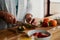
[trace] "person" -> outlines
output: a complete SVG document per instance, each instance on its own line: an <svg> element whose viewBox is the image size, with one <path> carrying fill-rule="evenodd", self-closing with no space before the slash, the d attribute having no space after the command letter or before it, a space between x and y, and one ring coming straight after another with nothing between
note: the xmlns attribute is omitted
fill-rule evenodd
<svg viewBox="0 0 60 40"><path fill-rule="evenodd" d="M44 16L43 3L43 1L37 0L38 1L34 0L1 0L0 4L2 9L5 11L5 10L14 15L18 21L20 21L25 22L23 21L25 17L23 17L27 14L25 13L29 13L33 15L33 17L41 18L45 17ZM35 24L37 22L32 22L36 19L32 18L32 21L30 21L31 24ZM42 4L41 6L39 5ZM39 12L39 10L40 10L40 11Z"/></svg>
<svg viewBox="0 0 60 40"><path fill-rule="evenodd" d="M12 24L10 25L15 24L16 24L18 20L16 20L15 16L14 16L8 12L2 11L0 11L0 29L6 29L12 27L8 25ZM36 23L34 18L31 18L34 16L32 14L28 13L26 14L24 19L26 20L23 20L27 22L24 22L30 24L35 25L35 23Z"/></svg>

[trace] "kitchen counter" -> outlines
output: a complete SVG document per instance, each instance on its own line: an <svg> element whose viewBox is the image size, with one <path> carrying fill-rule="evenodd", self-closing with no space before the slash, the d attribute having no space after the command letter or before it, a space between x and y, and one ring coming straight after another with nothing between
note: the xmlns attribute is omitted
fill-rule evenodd
<svg viewBox="0 0 60 40"><path fill-rule="evenodd" d="M31 38L30 38L25 35L29 30L24 30L24 32L20 32L15 29L17 28L12 28L8 29L2 30L0 30L0 40L31 40ZM34 29L42 30L46 30L51 33L51 39L49 40L60 40L60 26L55 27L54 28L52 27L37 27ZM39 22L41 19L40 20L38 19L36 20ZM12 29L13 30L9 30L11 29Z"/></svg>
<svg viewBox="0 0 60 40"><path fill-rule="evenodd" d="M25 32L24 34L24 32L22 33L21 33L10 31L7 29L3 30L0 30L0 40L20 40L18 39L23 40L31 40L31 38L23 36L25 35L25 34L26 33L30 30L25 30ZM60 26L59 26L55 28L48 27L44 28L45 27L41 28L37 28L35 29L42 30L40 29L46 30L52 34L51 39L49 40L60 40ZM11 28L15 30L17 29Z"/></svg>

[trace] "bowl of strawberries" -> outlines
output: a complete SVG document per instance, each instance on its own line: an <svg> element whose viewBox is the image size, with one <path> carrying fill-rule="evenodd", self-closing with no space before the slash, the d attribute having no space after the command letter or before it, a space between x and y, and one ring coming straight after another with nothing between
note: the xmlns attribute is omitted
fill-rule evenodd
<svg viewBox="0 0 60 40"><path fill-rule="evenodd" d="M30 38L31 36L32 40L50 40L51 36L51 34L45 30L29 30L31 31L27 31L29 32L27 33Z"/></svg>

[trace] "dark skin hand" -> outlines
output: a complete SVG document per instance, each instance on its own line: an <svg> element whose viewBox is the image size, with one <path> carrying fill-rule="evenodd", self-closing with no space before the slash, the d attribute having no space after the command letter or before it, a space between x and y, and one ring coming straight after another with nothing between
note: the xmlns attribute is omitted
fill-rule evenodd
<svg viewBox="0 0 60 40"><path fill-rule="evenodd" d="M32 14L27 13L25 16L26 22L33 25L36 25L36 21L35 18L32 18Z"/></svg>
<svg viewBox="0 0 60 40"><path fill-rule="evenodd" d="M16 23L16 21L15 17L11 14L7 12L1 11L0 12L0 18L4 19L7 23L14 24Z"/></svg>

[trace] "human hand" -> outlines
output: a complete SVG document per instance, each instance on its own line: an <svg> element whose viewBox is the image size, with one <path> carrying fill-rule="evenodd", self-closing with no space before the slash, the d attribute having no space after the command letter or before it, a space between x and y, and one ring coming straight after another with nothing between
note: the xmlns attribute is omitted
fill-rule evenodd
<svg viewBox="0 0 60 40"><path fill-rule="evenodd" d="M15 24L16 23L16 19L13 15L9 13L4 11L0 11L0 18L4 19L7 23Z"/></svg>
<svg viewBox="0 0 60 40"><path fill-rule="evenodd" d="M7 12L5 12L4 18L7 23L15 24L16 22L16 18L11 14Z"/></svg>
<svg viewBox="0 0 60 40"><path fill-rule="evenodd" d="M33 16L30 14L26 14L25 17L27 23L31 24L36 26L36 19L31 17Z"/></svg>

